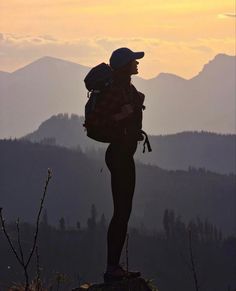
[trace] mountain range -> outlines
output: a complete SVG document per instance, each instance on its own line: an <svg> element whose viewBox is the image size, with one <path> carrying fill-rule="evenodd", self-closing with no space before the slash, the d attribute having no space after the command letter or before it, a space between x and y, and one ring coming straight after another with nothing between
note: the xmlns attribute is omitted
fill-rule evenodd
<svg viewBox="0 0 236 291"><path fill-rule="evenodd" d="M152 79L147 80L137 77L132 78L135 86L146 95L143 128L151 134L171 134L183 131L201 130L222 133L236 133L235 118L235 63L236 57L223 54L218 54L206 64L198 75L188 80L172 74L162 73ZM33 131L45 120L58 113L74 113L83 116L87 93L83 81L90 68L71 62L47 56L39 59L12 73L0 72L0 138L19 137Z"/></svg>
<svg viewBox="0 0 236 291"><path fill-rule="evenodd" d="M52 145L46 145L16 140L0 140L0 205L3 209L7 221L16 220L18 216L23 221L35 222L35 218L39 205L48 168L52 168L52 179L49 185L45 205L50 223L57 225L60 218L64 217L69 225L75 225L78 220L85 226L92 203L96 205L99 215L103 214L110 219L112 212L112 201L110 175L105 163L86 155L78 149L74 150ZM131 224L140 227L144 226L150 230L157 230L163 227L163 216L165 209L173 209L177 216L181 216L185 222L198 217L203 221L208 220L222 230L224 235L235 234L235 199L236 187L234 174L224 175L201 169L189 168L187 172L182 170L170 171L164 170L156 166L146 165L136 162L136 183Z"/></svg>
<svg viewBox="0 0 236 291"><path fill-rule="evenodd" d="M236 135L230 134L219 134L208 132L193 132L188 131L175 134L163 135L153 135L149 136L152 148L152 152L142 153L143 147L141 142L134 157L142 163L155 165L164 169L173 170L181 169L187 171L189 167L202 168L223 174L236 173ZM46 144L52 144L70 148L79 148L89 156L93 156L97 159L104 159L105 151L107 144L97 142L87 137L83 127L84 117L80 117L74 114L70 116L67 114L59 114L53 116L46 120L33 132L22 138L35 142Z"/></svg>

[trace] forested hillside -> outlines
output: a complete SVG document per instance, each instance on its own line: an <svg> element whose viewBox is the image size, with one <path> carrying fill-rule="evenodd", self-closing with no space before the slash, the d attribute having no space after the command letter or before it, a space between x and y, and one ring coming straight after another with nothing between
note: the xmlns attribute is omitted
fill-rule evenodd
<svg viewBox="0 0 236 291"><path fill-rule="evenodd" d="M142 153L143 147L141 142L136 154L136 158L142 162L148 164L153 164L165 169L174 170L180 169L187 170L190 166L198 168L200 167L223 174L236 173L236 134L220 134L202 131L200 132L195 132L180 132L175 134L150 136L150 140L153 151L147 154ZM78 146L91 155L91 150L105 149L107 144L96 142L86 136L83 125L84 121L84 117L73 114L70 116L67 114L58 114L43 122L36 131L24 137L24 138L32 141L36 141L44 143L61 145L69 148ZM104 151L97 156L104 157Z"/></svg>
<svg viewBox="0 0 236 291"><path fill-rule="evenodd" d="M49 220L51 224L56 225L60 216L64 216L67 225L74 225L79 220L83 226L86 222L87 214L92 204L96 204L100 216L103 212L109 220L112 210L112 205L110 183L110 175L103 160L97 160L87 156L79 150L70 150L66 148L32 143L28 141L2 140L0 144L1 155L0 160L0 204L3 208L8 220L14 220L19 217L26 221L32 222L42 193L47 168L52 168L53 178L50 185L46 205ZM172 209L182 216L183 221L198 217L203 220L208 219L222 231L223 235L235 233L235 219L236 185L235 175L225 175L214 173L203 169L189 168L187 172L182 170L170 171L164 170L156 166L144 165L137 162L137 178L131 224L140 228L143 224L148 229L160 230L162 223L162 217L165 209Z"/></svg>

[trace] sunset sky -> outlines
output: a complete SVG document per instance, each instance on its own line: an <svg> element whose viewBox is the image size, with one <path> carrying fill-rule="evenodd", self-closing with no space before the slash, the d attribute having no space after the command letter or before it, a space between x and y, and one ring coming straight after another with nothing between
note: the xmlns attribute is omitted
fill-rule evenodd
<svg viewBox="0 0 236 291"><path fill-rule="evenodd" d="M108 62L111 52L116 48L125 46L137 51L145 51L145 57L140 62L140 77L151 78L162 72L173 73L186 78L191 78L201 70L203 65L213 59L216 54L223 53L235 56L235 0L229 0L116 0L0 0L0 70L10 72L43 56L52 56L76 62L83 65L92 66L104 61Z"/></svg>

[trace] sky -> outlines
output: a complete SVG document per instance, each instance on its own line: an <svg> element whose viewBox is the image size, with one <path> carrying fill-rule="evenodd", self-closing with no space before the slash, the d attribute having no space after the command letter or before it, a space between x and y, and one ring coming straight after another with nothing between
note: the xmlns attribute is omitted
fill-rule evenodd
<svg viewBox="0 0 236 291"><path fill-rule="evenodd" d="M157 76L160 72L176 74L188 80L202 70L203 65L207 63L219 53L224 53L230 55L236 55L235 47L236 17L235 0L116 0L0 0L0 70L10 72L30 63L39 58L45 56L57 57L91 67L103 62L108 62L112 51L120 47L128 47L135 51L145 51L145 57L140 61L139 70L140 76L147 79Z"/></svg>

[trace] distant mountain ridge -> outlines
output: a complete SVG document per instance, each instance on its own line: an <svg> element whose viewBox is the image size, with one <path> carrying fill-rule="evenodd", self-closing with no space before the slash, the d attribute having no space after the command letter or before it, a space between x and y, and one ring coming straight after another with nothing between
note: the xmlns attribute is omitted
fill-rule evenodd
<svg viewBox="0 0 236 291"><path fill-rule="evenodd" d="M231 56L224 54L217 54L214 59L209 61L208 63L204 65L202 71L199 72L197 76L193 77L192 79L199 77L201 75L206 74L210 76L212 73L219 74L220 70L227 69L227 67L231 65L232 59L233 56Z"/></svg>
<svg viewBox="0 0 236 291"><path fill-rule="evenodd" d="M201 168L205 168L212 171L225 174L236 173L236 135L219 134L201 131L203 132L182 132L175 134L166 135L150 136L150 140L153 152L144 154L142 152L142 143L140 143L135 156L138 160L146 164L150 164L158 166L164 169L173 170L181 169L186 171L190 167ZM37 130L23 137L34 142L52 143L70 148L74 148L78 146L88 154L95 154L94 150L100 149L100 159L104 159L104 151L108 144L99 143L94 141L87 137L83 127L84 117L75 115L61 114L50 118L42 123ZM102 148L103 154L101 153Z"/></svg>
<svg viewBox="0 0 236 291"><path fill-rule="evenodd" d="M99 215L104 213L106 217L111 217L112 211L112 202L109 170L104 166L104 162L89 157L79 150L73 150L51 145L33 144L29 141L7 140L0 140L0 186L1 192L0 205L4 210L4 215L8 221L15 220L20 217L22 221L28 221L33 222L38 209L38 202L42 194L42 189L48 167L52 169L52 179L49 186L45 204L50 223L58 226L58 220L63 217L73 225L79 220L84 225L93 202L99 211ZM162 228L164 209L174 209L177 214L182 216L183 221L198 217L202 220L206 219L221 229L224 235L235 234L235 186L235 175L223 175L204 170L191 168L186 171L179 170L175 171L167 171L154 166L137 163L136 168L137 179L133 206L134 210L130 223L139 227L143 224L149 229L156 230Z"/></svg>
<svg viewBox="0 0 236 291"><path fill-rule="evenodd" d="M146 109L144 113L144 129L153 134L169 134L184 131L200 130L223 133L236 133L235 100L235 56L220 54L204 66L199 74L191 79L187 80L172 74L162 73L155 78L149 80L145 80L138 77L133 77L133 82L139 90L145 93L146 97L145 101ZM83 115L87 94L83 80L90 68L81 65L51 57L44 57L10 74L0 74L0 138L7 137L19 137L34 130L44 120L57 113L72 113Z"/></svg>
<svg viewBox="0 0 236 291"><path fill-rule="evenodd" d="M27 65L23 67L18 69L12 73L10 74L17 75L22 73L22 72L26 73L27 72L31 74L33 73L37 73L39 70L44 69L49 69L51 66L51 69L60 69L60 70L69 68L67 69L71 70L73 68L77 70L78 68L86 71L90 68L70 61L69 61L54 57L46 56L43 57L38 59Z"/></svg>

